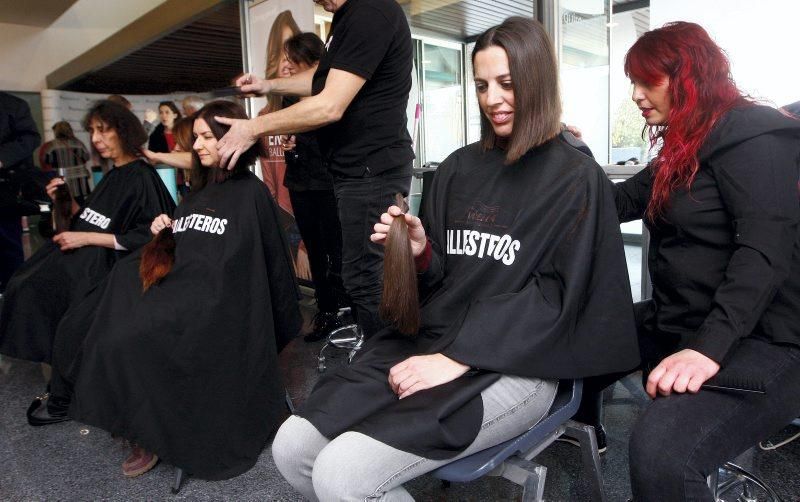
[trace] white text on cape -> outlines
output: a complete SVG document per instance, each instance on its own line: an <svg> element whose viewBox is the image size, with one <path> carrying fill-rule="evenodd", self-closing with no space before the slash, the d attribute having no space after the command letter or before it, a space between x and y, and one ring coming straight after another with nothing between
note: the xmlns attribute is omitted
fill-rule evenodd
<svg viewBox="0 0 800 502"><path fill-rule="evenodd" d="M179 233L190 229L203 232L220 235L224 234L228 220L200 214L192 214L176 219L173 224L173 233Z"/></svg>
<svg viewBox="0 0 800 502"><path fill-rule="evenodd" d="M456 255L477 256L477 258L491 258L501 261L506 265L511 265L515 260L516 254L520 249L521 243L507 234L501 236L472 230L447 230L447 242L446 253L450 255Z"/></svg>
<svg viewBox="0 0 800 502"><path fill-rule="evenodd" d="M79 217L80 219L84 220L88 223L99 227L103 229L107 229L111 221L111 219L87 207L82 211Z"/></svg>

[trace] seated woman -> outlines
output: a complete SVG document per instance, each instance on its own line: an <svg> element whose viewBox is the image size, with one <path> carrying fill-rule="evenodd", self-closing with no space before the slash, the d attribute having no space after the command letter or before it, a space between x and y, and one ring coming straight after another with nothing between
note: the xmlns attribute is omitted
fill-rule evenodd
<svg viewBox="0 0 800 502"><path fill-rule="evenodd" d="M643 219L651 234L649 263L654 299L643 306L638 333L647 393L655 399L639 417L630 440L630 468L634 500L713 500L705 476L787 424L800 413L800 204L799 188L800 122L768 107L757 105L741 93L731 79L728 58L701 27L693 23L675 22L642 35L626 55L625 70L633 84L633 98L646 120L652 144L663 143L656 159L636 176L617 186L616 201L620 221ZM718 384L762 384L766 394L701 389L701 385L716 375Z"/></svg>
<svg viewBox="0 0 800 502"><path fill-rule="evenodd" d="M561 114L556 61L549 37L538 22L516 16L479 36L472 57L482 128L482 141L456 151L439 168L427 198L425 226L416 217L405 215L411 248L417 264L421 303L421 328L411 337L389 327L368 340L351 365L325 375L316 386L299 416L292 416L281 426L273 444L273 454L280 473L304 496L312 500L410 499L402 484L459 457L496 445L529 429L551 408L559 378L578 378L636 364L638 358L629 285L620 232L616 221L610 183L598 164L559 138ZM401 213L394 205L375 227L372 241L384 242L391 220Z"/></svg>
<svg viewBox="0 0 800 502"><path fill-rule="evenodd" d="M72 201L72 221L68 231L61 232L46 243L14 274L5 293L0 323L0 353L13 357L32 361L50 363L53 338L58 324L67 309L98 285L111 269L117 258L146 244L150 239L150 223L157 214L173 212L174 203L155 170L138 157L138 147L148 139L138 119L124 107L111 101L99 101L86 114L83 125L90 134L93 149L102 157L113 162L114 168L106 174L82 206ZM56 188L65 183L63 179L55 178L47 185L47 192L54 201Z"/></svg>
<svg viewBox="0 0 800 502"><path fill-rule="evenodd" d="M259 153L257 144L241 157L232 171L221 169L215 143L229 128L216 122L215 117L246 118L240 105L219 100L202 108L195 120L193 190L175 211L174 220L162 214L152 222L154 233L164 230L141 254L167 250L174 244L174 260L168 273L145 290L140 274L153 280L164 274L147 267L138 254L116 264L103 290L91 297L95 305L80 307L91 320L71 318L59 327L58 340L84 341L81 350L72 361L59 360L57 366L74 385L70 417L97 426L140 446L124 465L124 474L132 477L148 470L159 458L205 480L234 477L252 467L284 409L284 389L278 374L277 351L301 329L298 299L285 239L277 224L277 210L265 186L247 168ZM156 265L169 267L170 261L155 260Z"/></svg>

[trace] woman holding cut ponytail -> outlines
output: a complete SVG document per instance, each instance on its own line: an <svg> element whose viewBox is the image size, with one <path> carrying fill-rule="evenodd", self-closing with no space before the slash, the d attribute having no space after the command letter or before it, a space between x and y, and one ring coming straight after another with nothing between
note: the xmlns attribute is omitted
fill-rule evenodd
<svg viewBox="0 0 800 502"><path fill-rule="evenodd" d="M277 209L266 187L247 168L259 155L257 143L241 157L233 170L220 169L216 143L229 127L216 122L215 117L244 118L246 114L239 104L217 100L200 109L194 121L192 191L170 217L162 215L154 219L150 229L158 235L140 254L117 264L104 289L81 306L84 315L67 318L59 328L59 341L85 337L80 353L58 363L74 390L70 412L73 419L103 428L137 446L122 466L124 475L134 477L147 471L160 459L204 480L234 477L252 467L284 408L284 391L277 369L277 352L299 331L301 323L297 302L297 292L285 241L277 223Z"/></svg>
<svg viewBox="0 0 800 502"><path fill-rule="evenodd" d="M482 141L454 152L439 168L427 198L425 223L392 205L374 227L373 242L384 243L395 218L405 218L411 258L390 261L396 242L388 246L383 278L390 283L416 273L419 291L419 329L414 329L414 305L385 306L391 320L398 313L397 324L381 331L367 341L350 365L324 375L300 412L282 425L273 444L273 456L282 475L309 500L410 500L402 484L456 458L498 444L532 427L548 410L556 393L557 379L582 377L626 368L638 362L628 278L610 184L599 165L561 139L557 69L552 44L539 22L523 18L512 18L479 36L472 56L477 94L482 113ZM400 295L396 301L407 302L414 296ZM402 227L391 231L392 237L403 234Z"/></svg>

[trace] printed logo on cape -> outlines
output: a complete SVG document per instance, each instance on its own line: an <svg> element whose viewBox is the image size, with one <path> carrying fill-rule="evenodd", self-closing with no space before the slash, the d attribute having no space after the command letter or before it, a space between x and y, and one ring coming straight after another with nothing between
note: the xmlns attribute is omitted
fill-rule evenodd
<svg viewBox="0 0 800 502"><path fill-rule="evenodd" d="M110 224L111 219L87 207L82 211L79 217L80 219L84 220L88 223L99 227L103 229L107 229Z"/></svg>
<svg viewBox="0 0 800 502"><path fill-rule="evenodd" d="M225 232L228 219L214 217L195 213L176 219L173 224L173 233L180 233L188 230L192 230L221 235Z"/></svg>

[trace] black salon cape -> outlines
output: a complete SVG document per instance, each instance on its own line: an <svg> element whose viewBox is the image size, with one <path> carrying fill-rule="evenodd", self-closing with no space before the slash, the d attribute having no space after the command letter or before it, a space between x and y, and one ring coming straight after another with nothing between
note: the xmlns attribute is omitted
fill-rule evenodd
<svg viewBox="0 0 800 502"><path fill-rule="evenodd" d="M5 293L0 325L0 353L13 357L38 362L50 362L53 339L58 324L67 309L81 299L102 281L118 258L128 254L99 246L87 246L63 253L52 241L48 241L12 276ZM132 251L142 246L151 239L149 228L152 221L159 213L171 214L175 205L165 186L153 167L140 159L125 165L114 168L107 173L72 220L70 230L78 232L94 232L115 234L118 244ZM90 218L93 213L100 215Z"/></svg>
<svg viewBox="0 0 800 502"><path fill-rule="evenodd" d="M639 360L633 317L631 296L622 242L609 180L594 161L557 138L525 154L518 162L504 166L504 151L483 151L476 143L456 151L439 167L427 198L425 227L434 251L429 269L419 276L422 302L422 328L416 338L403 337L389 327L368 340L352 364L323 376L300 413L330 439L347 430L359 431L396 448L436 460L456 456L474 440L481 423L483 407L480 392L504 374L544 378L575 378L626 370L636 366ZM388 385L388 369L409 356L438 352L480 370L399 401Z"/></svg>
<svg viewBox="0 0 800 502"><path fill-rule="evenodd" d="M277 222L277 209L265 185L249 172L191 194L176 210L174 217L180 231L175 233L176 247L173 269L162 281L143 294L138 270L140 258L132 255L115 266L99 299L82 351L69 372L75 383L70 415L78 421L97 426L155 453L166 462L203 479L224 479L238 475L252 467L283 412L285 392L278 373L277 351L301 329L298 295L285 239ZM81 333L62 333L63 324L59 329L59 338L80 338Z"/></svg>

